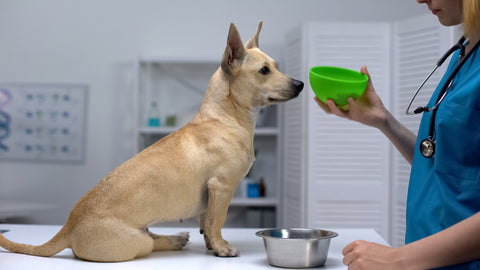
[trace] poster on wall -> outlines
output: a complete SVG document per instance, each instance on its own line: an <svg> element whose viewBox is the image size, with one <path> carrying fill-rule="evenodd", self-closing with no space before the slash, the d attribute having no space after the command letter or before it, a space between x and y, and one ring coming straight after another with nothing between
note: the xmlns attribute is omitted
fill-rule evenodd
<svg viewBox="0 0 480 270"><path fill-rule="evenodd" d="M71 84L0 83L0 161L35 161L58 162L84 162L85 141L87 94L88 89L87 85Z"/></svg>

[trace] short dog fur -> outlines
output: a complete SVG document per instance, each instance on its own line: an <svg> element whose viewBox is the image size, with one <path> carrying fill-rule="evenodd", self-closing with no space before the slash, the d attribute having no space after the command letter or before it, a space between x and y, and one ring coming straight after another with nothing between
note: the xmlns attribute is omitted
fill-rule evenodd
<svg viewBox="0 0 480 270"><path fill-rule="evenodd" d="M263 107L296 98L303 88L303 82L295 80L278 71L275 61L258 49L258 37L263 22L260 22L255 34L244 46L233 22L230 27L226 48L219 68L212 77L202 104L195 118L182 128L158 141L112 171L91 190L85 194L73 208L66 223L54 237L43 245L37 246L13 243L0 234L0 246L12 252L41 256L52 256L66 248L71 248L76 256L85 260L107 262L125 261L147 255L153 251L179 250L187 243L189 236L187 232L172 236L157 235L149 232L148 225L198 216L200 221L200 232L204 234L206 247L221 257L239 256L239 251L222 238L221 231L225 221L228 207L239 182L247 173L255 159L253 145L256 112Z"/></svg>

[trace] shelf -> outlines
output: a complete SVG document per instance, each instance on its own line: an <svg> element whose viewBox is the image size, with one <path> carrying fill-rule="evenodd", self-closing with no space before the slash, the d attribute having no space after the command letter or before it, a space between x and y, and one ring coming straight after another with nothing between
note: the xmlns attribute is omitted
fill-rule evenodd
<svg viewBox="0 0 480 270"><path fill-rule="evenodd" d="M152 135L164 135L172 133L178 130L180 128L178 127L143 127L139 129L139 131L141 134Z"/></svg>
<svg viewBox="0 0 480 270"><path fill-rule="evenodd" d="M263 207L274 207L278 206L278 200L275 198L242 198L234 197L229 205L234 206L244 206Z"/></svg>
<svg viewBox="0 0 480 270"><path fill-rule="evenodd" d="M55 209L55 205L44 203L23 202L13 201L8 201L0 200L0 220L10 218L24 217L28 217L33 212Z"/></svg>
<svg viewBox="0 0 480 270"><path fill-rule="evenodd" d="M139 133L146 135L166 135L174 132L178 130L180 127L143 127L139 129ZM275 127L257 127L255 130L255 135L260 136L277 136L279 133L279 129Z"/></svg>
<svg viewBox="0 0 480 270"><path fill-rule="evenodd" d="M220 66L221 59L218 57L188 57L184 56L180 57L169 56L151 55L143 55L139 57L140 63L145 63L176 64L189 64L187 65L196 64L215 64Z"/></svg>
<svg viewBox="0 0 480 270"><path fill-rule="evenodd" d="M275 136L279 134L279 129L276 127L257 127L255 130L255 135L270 136Z"/></svg>

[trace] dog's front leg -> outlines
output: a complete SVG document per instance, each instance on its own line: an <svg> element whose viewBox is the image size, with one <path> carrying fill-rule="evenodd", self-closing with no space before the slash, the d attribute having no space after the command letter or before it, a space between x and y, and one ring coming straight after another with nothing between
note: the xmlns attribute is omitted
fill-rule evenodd
<svg viewBox="0 0 480 270"><path fill-rule="evenodd" d="M230 185L230 183L222 181L217 177L213 177L208 182L208 201L207 214L205 222L205 236L216 255L222 257L232 257L239 256L239 251L224 240L221 234L221 230L225 222L229 204L233 196L235 186Z"/></svg>

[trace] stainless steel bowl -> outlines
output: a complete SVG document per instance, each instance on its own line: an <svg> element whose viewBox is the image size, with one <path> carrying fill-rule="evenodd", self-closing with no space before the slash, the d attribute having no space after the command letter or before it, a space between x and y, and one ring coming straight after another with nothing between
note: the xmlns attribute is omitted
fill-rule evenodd
<svg viewBox="0 0 480 270"><path fill-rule="evenodd" d="M330 241L330 239L338 236L338 233L332 231L313 229L292 228L290 229L269 229L256 232L256 235L263 238L269 264L274 266L292 268L308 268L321 266L325 264L327 258Z"/></svg>

